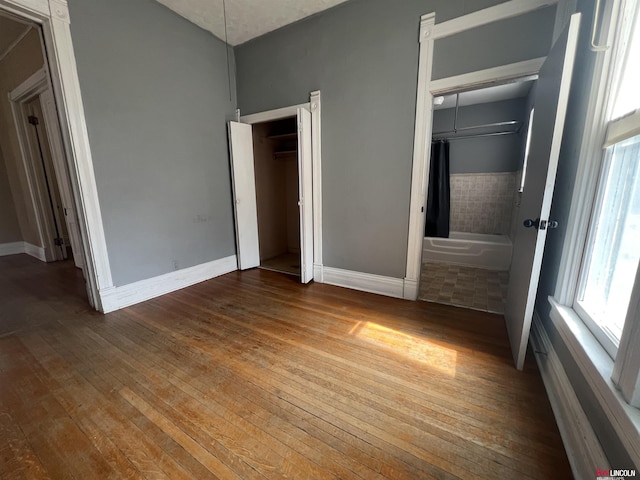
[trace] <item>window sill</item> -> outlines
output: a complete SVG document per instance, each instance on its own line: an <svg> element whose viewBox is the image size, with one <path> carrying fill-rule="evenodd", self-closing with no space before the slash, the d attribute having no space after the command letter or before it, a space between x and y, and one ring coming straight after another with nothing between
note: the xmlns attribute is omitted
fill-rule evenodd
<svg viewBox="0 0 640 480"><path fill-rule="evenodd" d="M555 327L588 383L601 408L624 445L635 464L640 466L640 410L628 405L611 380L614 363L612 359L596 339L572 308L560 304L550 295L549 300L552 307L550 317Z"/></svg>

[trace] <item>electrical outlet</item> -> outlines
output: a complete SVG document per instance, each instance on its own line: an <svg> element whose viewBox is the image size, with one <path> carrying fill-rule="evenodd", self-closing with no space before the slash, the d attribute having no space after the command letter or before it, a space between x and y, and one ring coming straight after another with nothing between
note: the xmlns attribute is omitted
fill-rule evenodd
<svg viewBox="0 0 640 480"><path fill-rule="evenodd" d="M194 217L194 223L205 223L212 220L212 216L210 215L203 214L199 214Z"/></svg>

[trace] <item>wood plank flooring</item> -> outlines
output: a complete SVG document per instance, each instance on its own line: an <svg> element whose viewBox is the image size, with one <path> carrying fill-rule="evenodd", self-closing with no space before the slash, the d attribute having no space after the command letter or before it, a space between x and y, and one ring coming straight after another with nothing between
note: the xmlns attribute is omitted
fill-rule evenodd
<svg viewBox="0 0 640 480"><path fill-rule="evenodd" d="M403 301L319 284L299 285L292 277L262 270L236 272L105 316L92 311L86 303L82 280L70 262L45 264L24 255L0 258L0 478L305 479L571 479L571 473L535 361L530 353L523 373L514 369L501 316L429 303Z"/></svg>

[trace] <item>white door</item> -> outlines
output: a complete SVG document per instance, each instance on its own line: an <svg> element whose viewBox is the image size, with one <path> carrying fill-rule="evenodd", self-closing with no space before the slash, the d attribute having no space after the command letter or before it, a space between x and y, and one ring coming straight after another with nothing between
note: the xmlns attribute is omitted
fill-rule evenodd
<svg viewBox="0 0 640 480"><path fill-rule="evenodd" d="M43 114L47 137L50 147L60 194L64 215L64 220L66 224L73 255L74 263L76 267L82 269L84 265L84 257L80 232L71 185L66 164L66 157L62 143L62 139L56 114L56 108L51 90L48 89L40 95L43 109Z"/></svg>
<svg viewBox="0 0 640 480"><path fill-rule="evenodd" d="M259 266L260 262L255 182L253 144L252 129L251 125L234 122L229 122L229 140L233 191L235 214L235 224L238 264L239 270L245 270Z"/></svg>
<svg viewBox="0 0 640 480"><path fill-rule="evenodd" d="M312 157L311 134L311 113L307 110L303 108L298 108L297 114L298 130L298 161L299 183L299 203L300 225L301 275L301 283L309 283L313 278L313 226L312 181Z"/></svg>
<svg viewBox="0 0 640 480"><path fill-rule="evenodd" d="M515 364L519 371L523 368L536 296L547 231L565 119L578 36L580 15L576 14L571 17L569 26L557 40L540 70L535 99L535 108L526 181L519 211L520 225L515 238L505 311L506 324ZM524 224L527 219L531 220L527 229Z"/></svg>

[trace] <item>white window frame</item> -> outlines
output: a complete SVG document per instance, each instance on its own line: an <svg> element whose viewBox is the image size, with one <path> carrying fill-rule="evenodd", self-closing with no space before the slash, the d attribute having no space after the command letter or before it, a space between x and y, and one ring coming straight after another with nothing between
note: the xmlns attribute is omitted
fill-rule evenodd
<svg viewBox="0 0 640 480"><path fill-rule="evenodd" d="M599 43L615 47L594 54L596 56L589 103L586 116L588 120L585 126L579 151L579 160L555 292L549 299L551 306L550 318L591 388L603 411L607 416L616 432L628 448L633 460L640 460L640 409L639 381L640 375L640 270L637 275L631 298L624 329L615 357L608 352L577 311L574 303L578 290L583 258L587 248L587 240L602 167L605 156L604 145L611 103L608 92L615 79L612 62L617 56L615 39L619 14L626 0L605 0Z"/></svg>

